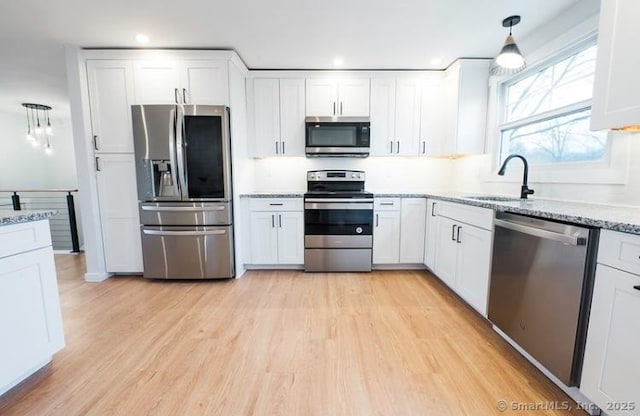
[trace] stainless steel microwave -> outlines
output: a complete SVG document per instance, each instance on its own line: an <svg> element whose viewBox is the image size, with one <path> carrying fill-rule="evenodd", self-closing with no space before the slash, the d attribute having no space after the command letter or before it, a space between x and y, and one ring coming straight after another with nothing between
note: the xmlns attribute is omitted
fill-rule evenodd
<svg viewBox="0 0 640 416"><path fill-rule="evenodd" d="M338 156L347 157L365 157L369 156L370 148L370 121L368 117L306 117L305 121L306 129L306 155L309 157L334 157Z"/></svg>

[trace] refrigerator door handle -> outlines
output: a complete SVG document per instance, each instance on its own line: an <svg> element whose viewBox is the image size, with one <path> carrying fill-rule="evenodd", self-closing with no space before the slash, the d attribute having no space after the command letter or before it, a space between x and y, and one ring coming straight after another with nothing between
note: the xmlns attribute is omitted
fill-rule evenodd
<svg viewBox="0 0 640 416"><path fill-rule="evenodd" d="M170 167L170 171L173 179L172 184L174 195L179 196L181 192L179 185L178 173L176 156L176 112L175 108L172 112L170 119L169 138L169 145Z"/></svg>
<svg viewBox="0 0 640 416"><path fill-rule="evenodd" d="M178 179L179 178L181 190L181 199L188 199L188 186L186 176L186 167L184 151L185 142L184 137L184 114L179 107L176 110L176 154L179 173Z"/></svg>

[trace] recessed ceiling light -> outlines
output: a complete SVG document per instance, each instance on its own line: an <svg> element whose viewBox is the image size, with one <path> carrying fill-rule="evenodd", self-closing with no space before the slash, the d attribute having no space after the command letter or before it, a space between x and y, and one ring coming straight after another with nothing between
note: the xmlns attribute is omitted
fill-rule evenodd
<svg viewBox="0 0 640 416"><path fill-rule="evenodd" d="M333 60L333 65L337 67L338 66L342 66L344 64L344 60L342 58L338 57Z"/></svg>
<svg viewBox="0 0 640 416"><path fill-rule="evenodd" d="M436 66L441 64L442 63L442 59L440 58L433 58L431 61L431 65L432 65Z"/></svg>
<svg viewBox="0 0 640 416"><path fill-rule="evenodd" d="M151 40L150 39L148 35L140 33L136 35L136 40L140 43L146 44L147 43Z"/></svg>

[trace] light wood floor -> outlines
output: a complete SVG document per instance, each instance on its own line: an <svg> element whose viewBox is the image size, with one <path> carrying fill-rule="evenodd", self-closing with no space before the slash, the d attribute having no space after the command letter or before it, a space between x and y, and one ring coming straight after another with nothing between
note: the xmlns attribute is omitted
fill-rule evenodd
<svg viewBox="0 0 640 416"><path fill-rule="evenodd" d="M577 411L497 411L497 402L539 403L570 400L492 331L488 324L426 271L376 272L369 274L306 274L295 271L251 271L240 280L199 282L155 282L136 277L116 277L101 283L84 283L82 256L57 256L57 263L67 346L49 366L0 400L0 415L73 415L300 415L309 416L406 415L583 414Z"/></svg>

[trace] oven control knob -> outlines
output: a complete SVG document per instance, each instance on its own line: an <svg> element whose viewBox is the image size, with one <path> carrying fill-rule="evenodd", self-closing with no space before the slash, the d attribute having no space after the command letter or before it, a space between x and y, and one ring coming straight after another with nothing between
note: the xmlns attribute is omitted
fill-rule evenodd
<svg viewBox="0 0 640 416"><path fill-rule="evenodd" d="M362 227L357 227L355 230L357 234L361 234L363 231Z"/></svg>

